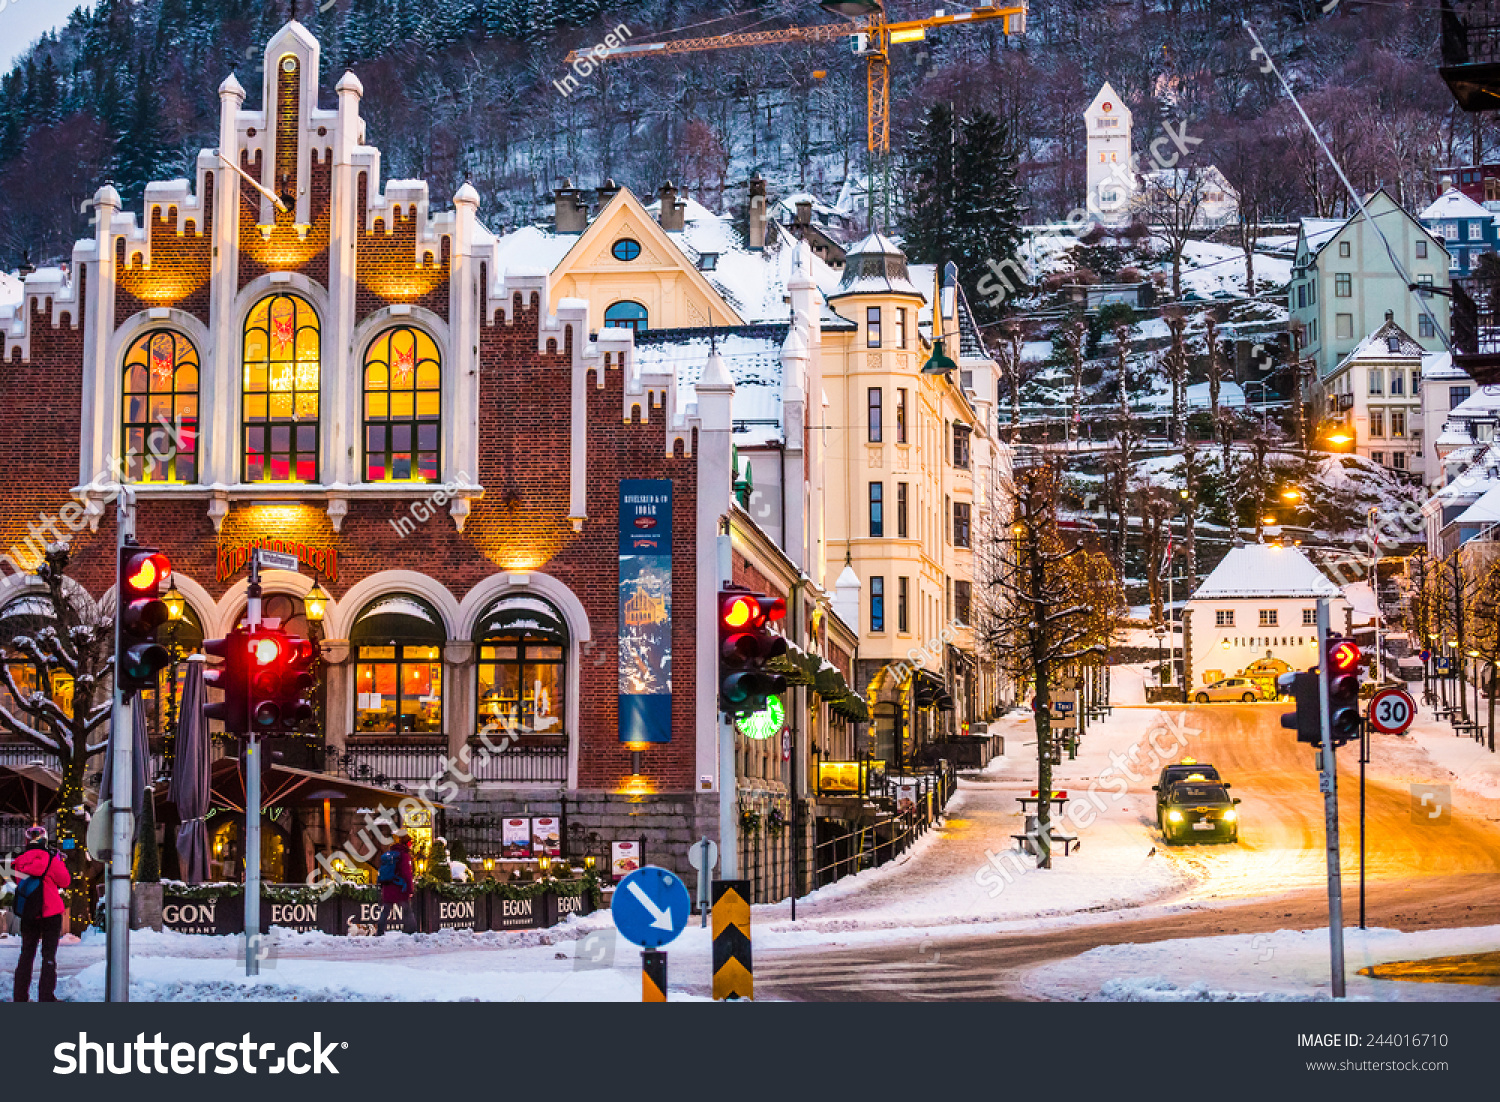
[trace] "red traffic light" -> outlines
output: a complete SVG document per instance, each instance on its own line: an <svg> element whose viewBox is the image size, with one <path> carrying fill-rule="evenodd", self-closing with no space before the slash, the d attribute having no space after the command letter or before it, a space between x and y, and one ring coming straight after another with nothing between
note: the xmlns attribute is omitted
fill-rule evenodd
<svg viewBox="0 0 1500 1102"><path fill-rule="evenodd" d="M258 636L252 640L250 648L251 655L255 665L260 666L267 666L273 664L280 658L282 649L279 641L274 636Z"/></svg>
<svg viewBox="0 0 1500 1102"><path fill-rule="evenodd" d="M756 627L762 613L754 596L744 595L736 595L722 598L720 615L723 626L735 630L742 630Z"/></svg>
<svg viewBox="0 0 1500 1102"><path fill-rule="evenodd" d="M163 554L151 550L127 555L122 571L124 586L135 592L151 591L152 593L170 577L171 571L170 560Z"/></svg>
<svg viewBox="0 0 1500 1102"><path fill-rule="evenodd" d="M1351 672L1357 670L1362 658L1360 648L1350 640L1345 639L1329 644L1329 662L1330 672L1334 674Z"/></svg>

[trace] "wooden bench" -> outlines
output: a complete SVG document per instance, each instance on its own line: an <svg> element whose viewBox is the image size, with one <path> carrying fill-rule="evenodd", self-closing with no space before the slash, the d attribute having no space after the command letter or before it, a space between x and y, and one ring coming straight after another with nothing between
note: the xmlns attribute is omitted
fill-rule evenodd
<svg viewBox="0 0 1500 1102"><path fill-rule="evenodd" d="M1054 843L1061 843L1064 847L1064 856L1070 856L1073 848L1081 848L1081 843L1077 835L1066 835L1053 832L1049 834L1050 841ZM1021 852L1032 852L1027 849L1027 845L1035 845L1037 840L1032 834L1011 834Z"/></svg>

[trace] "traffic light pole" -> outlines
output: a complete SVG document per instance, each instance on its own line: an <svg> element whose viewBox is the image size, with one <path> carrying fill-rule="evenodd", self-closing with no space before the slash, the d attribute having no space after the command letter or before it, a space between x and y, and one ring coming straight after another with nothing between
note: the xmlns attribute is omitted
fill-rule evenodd
<svg viewBox="0 0 1500 1102"><path fill-rule="evenodd" d="M122 684L122 670L113 670L111 733L111 850L107 876L107 911L106 1002L129 1002L129 939L134 822L131 812L134 796L132 791L134 739L131 713ZM133 492L122 483L117 499L117 527L115 634L114 654L117 668L121 654L124 582L120 569L124 549L134 536Z"/></svg>
<svg viewBox="0 0 1500 1102"><path fill-rule="evenodd" d="M739 879L738 827L737 816L737 781L735 731L732 718L721 709L715 713L719 723L719 877L724 880ZM730 535L719 535L717 539L717 565L721 588L733 579L732 544Z"/></svg>
<svg viewBox="0 0 1500 1102"><path fill-rule="evenodd" d="M252 719L247 725L244 760L245 795L245 858L244 919L246 976L259 975L260 948L261 850L261 750ZM261 589L259 571L259 553L252 551L247 592L247 620L252 631L261 625ZM253 675L245 678L246 716L252 712Z"/></svg>
<svg viewBox="0 0 1500 1102"><path fill-rule="evenodd" d="M1344 958L1337 792L1337 768L1331 728L1329 639L1330 631L1328 598L1318 598L1317 619L1319 666L1319 693L1322 743L1320 787L1324 796L1327 855L1332 996L1340 999L1345 997Z"/></svg>

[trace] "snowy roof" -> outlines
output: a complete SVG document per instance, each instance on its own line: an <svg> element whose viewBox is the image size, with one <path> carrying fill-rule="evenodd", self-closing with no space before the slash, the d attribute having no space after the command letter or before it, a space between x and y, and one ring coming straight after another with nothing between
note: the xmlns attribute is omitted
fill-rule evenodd
<svg viewBox="0 0 1500 1102"><path fill-rule="evenodd" d="M1369 618L1379 617L1379 610L1370 583L1366 581L1358 581L1342 587L1342 594L1349 603L1355 616Z"/></svg>
<svg viewBox="0 0 1500 1102"><path fill-rule="evenodd" d="M926 297L911 280L905 254L891 239L880 233L873 233L851 246L846 254L843 274L838 287L832 294L837 296L866 293L905 294Z"/></svg>
<svg viewBox="0 0 1500 1102"><path fill-rule="evenodd" d="M1422 364L1422 376L1424 380L1431 379L1440 380L1444 379L1457 380L1461 379L1466 380L1470 378L1467 373L1453 364L1451 352L1430 352L1423 355Z"/></svg>
<svg viewBox="0 0 1500 1102"><path fill-rule="evenodd" d="M715 337L720 358L732 376L735 386L731 407L735 444L742 447L776 443L782 439L782 372L780 354L790 326L786 323L718 329ZM684 404L696 402L696 387L711 350L710 331L702 329L657 329L636 333L636 362L641 371L672 371L677 375L680 399Z"/></svg>
<svg viewBox="0 0 1500 1102"><path fill-rule="evenodd" d="M0 272L0 307L17 305L21 303L23 297L24 285L22 279L8 273Z"/></svg>
<svg viewBox="0 0 1500 1102"><path fill-rule="evenodd" d="M1424 348L1392 320L1387 320L1349 353L1335 368L1335 372L1356 361L1389 359L1394 357L1411 358L1420 358L1424 356ZM1390 346L1392 338L1396 343L1395 349Z"/></svg>
<svg viewBox="0 0 1500 1102"><path fill-rule="evenodd" d="M1448 419L1459 420L1485 419L1494 416L1495 412L1500 409L1500 392L1492 392L1487 388L1482 388L1448 412Z"/></svg>
<svg viewBox="0 0 1500 1102"><path fill-rule="evenodd" d="M579 234L558 234L547 228L533 225L522 227L497 239L496 259L500 269L493 274L496 281L501 280L505 272L516 268L539 269L548 272L555 270L579 238Z"/></svg>
<svg viewBox="0 0 1500 1102"><path fill-rule="evenodd" d="M1464 512L1451 523L1466 525L1491 525L1500 523L1500 486L1493 486L1486 491Z"/></svg>
<svg viewBox="0 0 1500 1102"><path fill-rule="evenodd" d="M1229 598L1268 598L1339 597L1340 590L1297 548L1276 545L1256 544L1233 547L1192 596L1193 601Z"/></svg>
<svg viewBox="0 0 1500 1102"><path fill-rule="evenodd" d="M1346 224L1344 219L1304 218L1301 221L1301 232L1306 240L1309 251L1315 254Z"/></svg>
<svg viewBox="0 0 1500 1102"><path fill-rule="evenodd" d="M1451 188L1420 213L1419 218L1425 221L1441 219L1470 218L1490 219L1494 216L1478 203L1471 199L1456 188Z"/></svg>

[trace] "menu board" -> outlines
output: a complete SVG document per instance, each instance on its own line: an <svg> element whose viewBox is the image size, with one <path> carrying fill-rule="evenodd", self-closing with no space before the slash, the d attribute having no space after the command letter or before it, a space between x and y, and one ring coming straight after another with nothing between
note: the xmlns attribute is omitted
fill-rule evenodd
<svg viewBox="0 0 1500 1102"><path fill-rule="evenodd" d="M642 856L639 843L631 841L621 842L611 842L611 880L617 882L642 866Z"/></svg>
<svg viewBox="0 0 1500 1102"><path fill-rule="evenodd" d="M527 818L508 818L503 821L502 836L502 858L526 858L532 856L532 843L531 820Z"/></svg>
<svg viewBox="0 0 1500 1102"><path fill-rule="evenodd" d="M532 843L534 856L561 857L560 827L559 820L551 817L540 817L532 819Z"/></svg>

